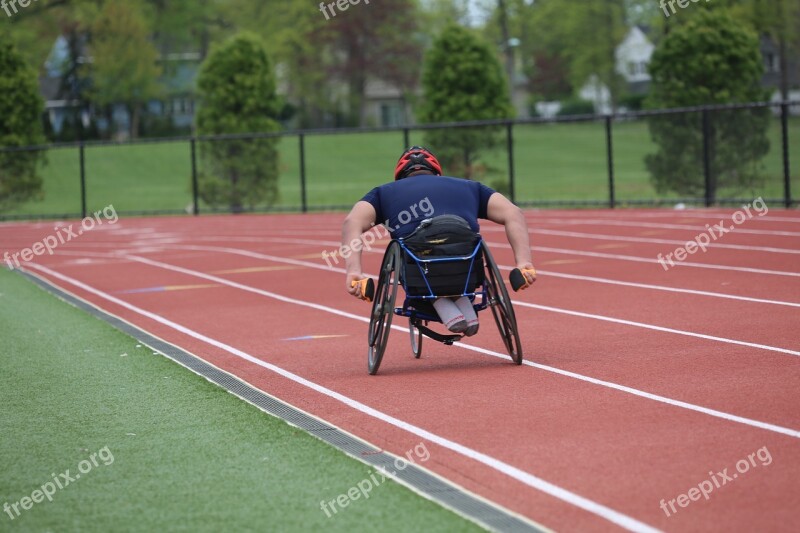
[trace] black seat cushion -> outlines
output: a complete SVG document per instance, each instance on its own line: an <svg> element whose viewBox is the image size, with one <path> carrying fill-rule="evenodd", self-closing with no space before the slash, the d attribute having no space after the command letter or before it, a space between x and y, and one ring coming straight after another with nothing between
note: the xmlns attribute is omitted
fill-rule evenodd
<svg viewBox="0 0 800 533"><path fill-rule="evenodd" d="M474 259L460 259L437 263L418 263L407 253L404 260L403 279L408 295L429 295L428 289L425 283L426 278L436 296L460 296L464 291L473 292L478 285L483 282L483 266L482 255L479 250ZM466 220L454 215L441 215L430 219L424 220L413 233L404 239L405 246L420 259L469 257L482 238L472 230Z"/></svg>

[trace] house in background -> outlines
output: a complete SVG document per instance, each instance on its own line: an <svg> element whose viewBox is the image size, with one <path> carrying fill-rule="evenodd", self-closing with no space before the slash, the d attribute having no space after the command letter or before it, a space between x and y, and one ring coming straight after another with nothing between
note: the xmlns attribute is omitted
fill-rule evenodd
<svg viewBox="0 0 800 533"><path fill-rule="evenodd" d="M127 139L131 116L125 105L116 103L108 109L99 109L90 102L91 72L83 67L92 63L85 36L81 35L70 38L62 35L55 40L39 80L40 92L45 101L45 112L50 131L57 140L77 140L79 122L85 136L100 135L120 140ZM196 81L201 62L201 54L194 52L164 53L158 58L162 68L160 83L164 91L162 98L150 101L146 104L140 127L142 136L166 136L190 132L194 122Z"/></svg>
<svg viewBox="0 0 800 533"><path fill-rule="evenodd" d="M631 95L646 95L649 91L651 80L649 66L655 46L648 36L650 32L648 27L638 26L631 29L616 51L616 71L627 81L627 92ZM767 36L762 36L760 40L760 48L764 64L764 72L761 85L772 92L771 101L781 101L781 73L779 52L777 44ZM594 104L596 113L601 114L611 113L610 99L608 88L593 78L580 91L580 97ZM793 54L788 60L789 100L800 100L800 58ZM793 106L791 114L800 115L800 106Z"/></svg>
<svg viewBox="0 0 800 533"><path fill-rule="evenodd" d="M780 53L778 44L766 36L762 36L760 42L760 48L763 59L765 72L762 81L762 87L773 90L772 94L771 101L778 102L782 100L781 88L782 78L780 59ZM789 88L788 95L788 100L800 101L800 57L790 54L788 58L787 72L788 84ZM792 109L792 115L800 115L800 106L794 106Z"/></svg>
<svg viewBox="0 0 800 533"><path fill-rule="evenodd" d="M651 82L651 77L648 69L655 47L654 43L648 38L649 28L642 26L634 26L617 48L615 53L616 61L616 72L626 81L626 93L634 95L644 95L648 93ZM612 112L610 93L606 86L593 77L587 83L579 92L580 97L594 104L595 112L599 114L607 114Z"/></svg>
<svg viewBox="0 0 800 533"><path fill-rule="evenodd" d="M366 107L365 111L367 124L385 127L396 127L410 125L413 121L413 116L406 97L399 87L379 79L371 78L367 82L365 91Z"/></svg>

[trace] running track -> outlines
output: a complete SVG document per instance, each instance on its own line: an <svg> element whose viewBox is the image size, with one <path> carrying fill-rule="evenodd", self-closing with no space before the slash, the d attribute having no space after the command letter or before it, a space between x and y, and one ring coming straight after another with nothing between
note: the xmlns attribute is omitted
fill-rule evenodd
<svg viewBox="0 0 800 533"><path fill-rule="evenodd" d="M732 210L672 211L527 211L538 281L533 288L513 296L527 362L522 368L509 363L489 313L483 315L480 335L451 348L426 340L421 361L411 357L405 320L397 319L379 375L366 375L366 305L345 294L341 266L328 268L320 253L337 247L342 214L125 219L93 229L26 265L26 270L204 359L279 398L396 455L424 441L432 458L421 466L505 508L554 530L798 530L800 515L800 212L771 209L766 216L749 219L702 252L666 272L656 260L721 220L730 227ZM735 474L737 462L766 447L772 464L755 457L747 470L703 498L666 514L659 506L724 471ZM0 252L20 250L54 233L54 223L0 224ZM485 221L482 230L501 268L514 266L502 229ZM365 273L376 274L386 240L364 255Z"/></svg>

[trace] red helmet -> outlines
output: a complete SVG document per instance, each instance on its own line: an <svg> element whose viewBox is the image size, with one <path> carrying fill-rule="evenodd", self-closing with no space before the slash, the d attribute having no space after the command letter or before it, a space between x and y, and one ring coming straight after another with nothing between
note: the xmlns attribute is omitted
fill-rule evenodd
<svg viewBox="0 0 800 533"><path fill-rule="evenodd" d="M395 172L395 180L403 179L413 172L421 170L427 170L436 175L442 176L442 169L440 163L430 151L423 147L417 146L413 146L404 152L397 164Z"/></svg>

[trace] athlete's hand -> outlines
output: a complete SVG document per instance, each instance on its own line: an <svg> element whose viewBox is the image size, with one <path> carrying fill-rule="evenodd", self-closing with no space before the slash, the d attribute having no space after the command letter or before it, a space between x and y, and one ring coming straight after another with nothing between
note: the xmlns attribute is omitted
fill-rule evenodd
<svg viewBox="0 0 800 533"><path fill-rule="evenodd" d="M356 283L364 278L363 273L359 272L348 272L346 276L346 290L353 296L359 299L365 299L362 294L358 283Z"/></svg>
<svg viewBox="0 0 800 533"><path fill-rule="evenodd" d="M525 263L521 263L516 265L516 267L521 273L526 283L518 290L524 290L536 281L536 272L533 266L530 262Z"/></svg>

